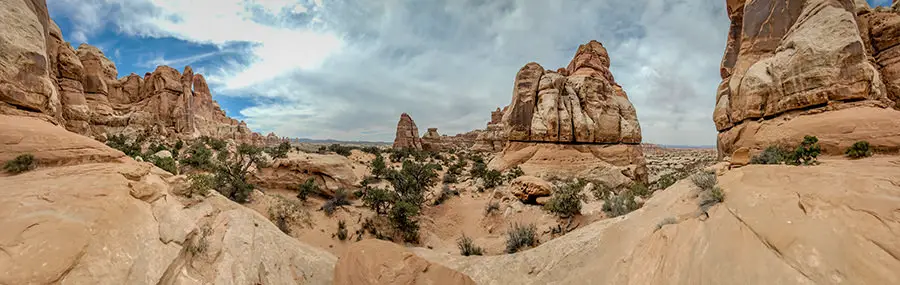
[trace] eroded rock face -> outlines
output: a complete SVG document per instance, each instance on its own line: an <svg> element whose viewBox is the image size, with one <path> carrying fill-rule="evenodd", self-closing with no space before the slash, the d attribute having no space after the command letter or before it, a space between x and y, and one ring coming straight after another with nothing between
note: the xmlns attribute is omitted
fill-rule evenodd
<svg viewBox="0 0 900 285"><path fill-rule="evenodd" d="M547 197L553 194L553 186L548 182L536 177L528 176L520 176L513 180L507 188L513 196L514 196L524 203L528 203L535 204L537 199L541 197Z"/></svg>
<svg viewBox="0 0 900 285"><path fill-rule="evenodd" d="M119 79L115 64L96 47L84 44L75 49L65 41L59 27L49 18L45 2L40 0L4 0L0 13L3 23L0 31L4 36L0 41L0 108L2 114L38 117L62 126L71 131L102 140L109 134L135 135L141 133L171 138L193 138L203 135L252 143L265 143L242 123L228 117L212 98L205 80L188 67L182 72L167 66L161 66L143 78L134 74Z"/></svg>
<svg viewBox="0 0 900 285"><path fill-rule="evenodd" d="M581 45L567 68L554 71L546 70L536 63L530 63L521 69L516 77L512 102L504 112L499 123L493 126L503 128L501 132L487 132L484 136L498 136L509 142L501 153L489 164L493 168L504 170L520 164L527 174L537 176L555 175L564 178L586 178L617 181L613 185L626 184L635 181L646 183L647 173L640 146L641 132L635 110L624 91L615 81L609 69L610 60L606 50L598 41ZM492 145L483 149L494 149L497 145ZM628 177L628 182L622 181L621 177Z"/></svg>
<svg viewBox="0 0 900 285"><path fill-rule="evenodd" d="M438 128L428 128L427 132L421 138L423 146L423 149L428 150L434 151L438 151L448 148L443 141L441 136L438 132Z"/></svg>
<svg viewBox="0 0 900 285"><path fill-rule="evenodd" d="M0 255L0 284L92 284L107 282L118 284L330 284L336 258L329 253L305 244L284 234L264 217L214 192L201 201L190 201L175 194L177 187L187 182L147 163L137 162L98 142L37 119L18 116L0 116L0 160L4 161L23 153L33 154L39 165L37 169L18 175L0 174L0 185L15 185L5 188L0 200L0 242L4 253Z"/></svg>
<svg viewBox="0 0 900 285"><path fill-rule="evenodd" d="M507 135L503 121L503 114L509 109L505 106L502 110L499 108L491 113L491 120L487 125L486 129L477 131L477 136L472 149L477 151L498 152L502 150L505 147L507 139Z"/></svg>
<svg viewBox="0 0 900 285"><path fill-rule="evenodd" d="M351 189L361 181L363 177L354 171L352 161L346 157L334 154L326 155L307 153L290 153L287 158L277 159L268 167L258 170L254 184L270 189L294 189L309 178L314 178L316 183L320 186L326 196L332 196L337 189Z"/></svg>
<svg viewBox="0 0 900 285"><path fill-rule="evenodd" d="M349 285L364 284L445 284L450 285L461 284L472 285L476 284L472 279L461 273L438 264L430 262L414 254L410 251L394 243L373 239L356 242L340 258L335 266L334 277L334 284L345 284Z"/></svg>
<svg viewBox="0 0 900 285"><path fill-rule="evenodd" d="M719 87L713 119L720 133L718 141L720 156L727 156L743 146L757 151L770 144L798 144L806 134L849 141L834 143L838 145L848 145L872 135L825 127L842 122L814 119L805 119L826 124L798 136L763 137L746 129L752 125L768 127L773 119L789 121L809 116L823 116L832 111L863 113L868 108L897 108L899 89L893 87L900 79L894 70L895 47L900 40L900 17L894 12L880 8L873 11L863 2L855 1L736 1L727 1L729 16L732 22L727 46L721 67L723 81ZM863 124L889 126L900 117L900 113L892 110ZM882 138L874 137L880 141L893 141L897 133L887 129ZM894 150L900 148L899 144L878 144L876 148ZM843 149L831 148L826 153L839 154Z"/></svg>
<svg viewBox="0 0 900 285"><path fill-rule="evenodd" d="M397 130L395 139L393 145L394 148L400 148L423 149L422 140L419 136L418 128L412 118L406 113L402 113L397 126Z"/></svg>

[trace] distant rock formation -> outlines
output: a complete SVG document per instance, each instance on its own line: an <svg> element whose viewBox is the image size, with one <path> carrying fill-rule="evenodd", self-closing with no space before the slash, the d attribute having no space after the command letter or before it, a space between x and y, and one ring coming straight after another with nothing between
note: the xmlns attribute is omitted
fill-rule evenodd
<svg viewBox="0 0 900 285"><path fill-rule="evenodd" d="M428 128L426 134L421 137L424 150L436 151L440 151L449 148L446 144L439 133L437 128Z"/></svg>
<svg viewBox="0 0 900 285"><path fill-rule="evenodd" d="M96 47L84 44L75 49L65 41L59 27L49 18L43 1L10 1L1 12L4 19L0 31L5 37L0 42L0 49L5 55L0 58L0 114L6 114L37 117L77 133L102 140L109 134L135 135L141 133L169 138L194 138L202 135L248 142L261 143L262 136L250 131L245 123L229 118L213 99L204 77L186 66L182 72L163 65L142 77L132 74L119 79L115 64Z"/></svg>
<svg viewBox="0 0 900 285"><path fill-rule="evenodd" d="M400 115L400 119L397 125L397 129L395 139L393 144L393 148L400 148L423 149L422 139L419 136L418 128L412 118L406 113Z"/></svg>
<svg viewBox="0 0 900 285"><path fill-rule="evenodd" d="M484 131L479 130L472 149L477 151L498 152L502 150L505 147L507 138L506 136L502 119L504 112L509 109L507 105L502 110L498 107L496 111L491 112L491 121L487 123L487 127Z"/></svg>
<svg viewBox="0 0 900 285"><path fill-rule="evenodd" d="M840 154L856 141L865 140L881 151L895 151L900 149L900 83L900 15L891 8L880 7L873 10L863 1L726 1L729 15L732 22L726 49L721 65L722 82L719 86L713 119L718 130L719 156L729 156L739 148L749 148L753 153L775 144L798 145L805 135L816 135L825 153Z"/></svg>
<svg viewBox="0 0 900 285"><path fill-rule="evenodd" d="M527 63L517 74L511 103L503 114L499 125L504 129L499 135L509 141L502 153L489 163L492 168L501 170L520 165L528 175L599 179L613 187L626 185L635 182L647 183L647 170L641 150L641 129L637 119L636 112L623 89L616 83L609 69L610 61L606 49L598 41L592 41L579 47L574 58L566 68L555 71L546 70L537 63Z"/></svg>

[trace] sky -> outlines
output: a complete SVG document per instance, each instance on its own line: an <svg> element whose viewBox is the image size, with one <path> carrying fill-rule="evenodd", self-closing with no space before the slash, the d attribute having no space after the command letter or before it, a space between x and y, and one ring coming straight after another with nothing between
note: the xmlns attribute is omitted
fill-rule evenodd
<svg viewBox="0 0 900 285"><path fill-rule="evenodd" d="M437 127L440 133L451 135L485 127L492 110L510 104L516 71L530 61L552 70L568 65L579 45L595 39L607 46L612 63L611 71L636 107L645 142L673 145L715 145L716 131L711 118L720 77L719 68L729 25L723 0L384 0L47 0L51 16L62 29L65 39L75 46L85 42L99 47L118 66L119 76L151 72L159 65L168 65L180 70L189 65L208 79L214 96L229 116L245 121L253 131L303 138L378 141L392 141L401 112L410 113L422 133L429 127ZM868 0L871 5L889 5L891 0Z"/></svg>

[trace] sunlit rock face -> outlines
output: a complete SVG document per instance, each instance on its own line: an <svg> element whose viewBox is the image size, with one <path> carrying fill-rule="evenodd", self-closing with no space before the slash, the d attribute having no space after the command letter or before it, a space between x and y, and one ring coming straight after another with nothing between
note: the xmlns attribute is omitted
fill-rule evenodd
<svg viewBox="0 0 900 285"><path fill-rule="evenodd" d="M730 156L735 150L746 147L756 152L772 144L798 144L805 135L817 135L827 153L838 154L858 140L867 140L879 149L896 150L900 144L900 112L896 111L900 94L900 73L896 62L900 40L900 16L891 8L880 7L873 10L863 1L835 1L821 0L799 1L750 1L730 0L726 2L731 24L726 50L721 65L722 82L719 86L713 119L719 132L718 141L720 156Z"/></svg>
<svg viewBox="0 0 900 285"><path fill-rule="evenodd" d="M393 146L395 148L400 148L423 149L422 140L419 136L418 128L412 118L406 113L402 113L398 122L396 134Z"/></svg>

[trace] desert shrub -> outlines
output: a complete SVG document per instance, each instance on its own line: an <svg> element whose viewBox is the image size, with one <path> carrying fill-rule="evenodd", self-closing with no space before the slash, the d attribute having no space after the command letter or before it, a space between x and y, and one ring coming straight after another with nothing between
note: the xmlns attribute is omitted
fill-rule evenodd
<svg viewBox="0 0 900 285"><path fill-rule="evenodd" d="M634 200L634 195L629 191L622 191L624 192L615 195L611 195L607 196L604 200L604 204L602 210L607 213L608 216L612 217L616 217L624 215L640 208L638 204Z"/></svg>
<svg viewBox="0 0 900 285"><path fill-rule="evenodd" d="M370 208L378 214L381 215L387 214L389 209L396 199L395 193L386 189L380 188L369 188L362 197L363 202L365 206Z"/></svg>
<svg viewBox="0 0 900 285"><path fill-rule="evenodd" d="M449 184L456 183L458 182L458 178L457 175L448 172L448 173L444 175L442 182L445 184Z"/></svg>
<svg viewBox="0 0 900 285"><path fill-rule="evenodd" d="M536 232L537 230L535 224L523 225L517 224L512 225L510 230L507 232L506 253L515 253L523 249L537 245L538 241Z"/></svg>
<svg viewBox="0 0 900 285"><path fill-rule="evenodd" d="M377 153L375 158L371 163L371 173L374 177L379 178L383 176L387 173L388 170L383 156L379 153Z"/></svg>
<svg viewBox="0 0 900 285"><path fill-rule="evenodd" d="M447 185L442 186L442 190L435 199L433 203L436 206L441 204L452 197L453 196L459 196L459 191L452 189Z"/></svg>
<svg viewBox="0 0 900 285"><path fill-rule="evenodd" d="M181 161L183 164L192 166L197 168L204 169L211 169L212 165L211 158L212 158L212 154L211 150L207 148L204 144L199 143L195 143L186 151L186 156L181 159Z"/></svg>
<svg viewBox="0 0 900 285"><path fill-rule="evenodd" d="M404 162L400 171L393 171L388 175L388 179L391 183L395 191L399 195L399 199L410 203L417 206L421 206L424 202L424 193L436 184L437 175L433 164L429 164L419 163L408 160Z"/></svg>
<svg viewBox="0 0 900 285"><path fill-rule="evenodd" d="M751 158L750 163L753 164L779 164L788 162L791 154L787 151L780 147L776 146L769 146L761 153Z"/></svg>
<svg viewBox="0 0 900 285"><path fill-rule="evenodd" d="M677 224L677 222L676 218L672 217L669 217L657 223L655 231L657 231L661 229L664 225L675 224Z"/></svg>
<svg viewBox="0 0 900 285"><path fill-rule="evenodd" d="M554 194L544 206L544 209L561 217L570 217L579 214L582 207L582 201L587 198L581 192L586 184L583 180L581 181L572 182L555 187Z"/></svg>
<svg viewBox="0 0 900 285"><path fill-rule="evenodd" d="M800 146L796 148L792 156L793 164L797 165L801 164L806 165L810 165L815 164L818 156L821 152L821 148L818 143L818 138L814 136L805 136L803 141Z"/></svg>
<svg viewBox="0 0 900 285"><path fill-rule="evenodd" d="M858 159L872 156L872 152L870 149L870 144L866 141L857 141L849 148L845 152L845 154L852 159Z"/></svg>
<svg viewBox="0 0 900 285"><path fill-rule="evenodd" d="M524 175L525 174L523 170L518 166L516 166L507 171L507 172L504 176L504 180L507 181L515 180L514 179Z"/></svg>
<svg viewBox="0 0 900 285"><path fill-rule="evenodd" d="M470 176L474 178L483 177L487 171L487 167L485 163L481 162L475 162L473 165L472 169L470 171Z"/></svg>
<svg viewBox="0 0 900 285"><path fill-rule="evenodd" d="M338 223L338 229L336 235L336 236L339 240L344 241L348 238L348 232L344 220L339 220Z"/></svg>
<svg viewBox="0 0 900 285"><path fill-rule="evenodd" d="M148 152L143 156L145 156L149 157L151 155L161 151L171 151L163 144L152 143L148 148Z"/></svg>
<svg viewBox="0 0 900 285"><path fill-rule="evenodd" d="M129 142L129 139L124 134L119 134L108 137L106 144L108 146L123 152L128 156L133 157L141 155L141 145L143 141L144 136L140 136L133 141L134 142Z"/></svg>
<svg viewBox="0 0 900 285"><path fill-rule="evenodd" d="M188 174L188 180L189 184L187 188L186 196L190 198L195 195L206 196L209 191L213 189L216 183L214 176L206 174Z"/></svg>
<svg viewBox="0 0 900 285"><path fill-rule="evenodd" d="M254 186L247 181L247 176L252 165L259 167L265 167L265 160L262 154L262 149L258 147L246 144L242 144L237 147L237 151L234 154L230 154L217 165L215 165L215 173L218 184L215 189L226 197L236 202L241 203L247 202L254 187Z"/></svg>
<svg viewBox="0 0 900 285"><path fill-rule="evenodd" d="M485 210L484 215L487 216L492 215L500 211L500 206L499 202L495 202L491 201L493 202L488 202L485 207Z"/></svg>
<svg viewBox="0 0 900 285"><path fill-rule="evenodd" d="M184 141L183 141L179 139L175 144L173 148L176 152L181 150L182 149L184 145Z"/></svg>
<svg viewBox="0 0 900 285"><path fill-rule="evenodd" d="M363 187L365 187L369 185L374 184L380 181L381 180L373 176L369 175L364 177L360 184Z"/></svg>
<svg viewBox="0 0 900 285"><path fill-rule="evenodd" d="M372 154L379 155L381 154L381 149L377 147L373 146L367 146L369 147L364 147L360 148L361 151Z"/></svg>
<svg viewBox="0 0 900 285"><path fill-rule="evenodd" d="M485 163L484 159L481 155L476 153L477 154L472 154L470 157L472 161L476 163L480 163L484 164Z"/></svg>
<svg viewBox="0 0 900 285"><path fill-rule="evenodd" d="M397 202L392 208L389 215L389 220L394 228L402 237L405 242L417 243L419 239L419 235L418 233L419 227L417 219L420 211L420 207L407 201L401 200Z"/></svg>
<svg viewBox="0 0 900 285"><path fill-rule="evenodd" d="M276 203L268 209L270 219L283 233L290 235L291 231L291 225L298 224L306 224L310 226L311 222L309 217L309 213L304 210L301 204L294 200L289 200L276 195L277 203Z"/></svg>
<svg viewBox="0 0 900 285"><path fill-rule="evenodd" d="M306 201L310 194L317 194L321 193L319 186L315 182L315 178L309 178L303 183L298 186L298 191L297 198L302 201Z"/></svg>
<svg viewBox="0 0 900 285"><path fill-rule="evenodd" d="M330 151L335 152L335 153L343 156L347 156L351 155L351 150L354 148L340 145L341 144L333 144L328 147L329 152Z"/></svg>
<svg viewBox="0 0 900 285"><path fill-rule="evenodd" d="M678 179L674 173L669 173L662 175L654 184L654 188L659 190L668 188L669 187L678 181Z"/></svg>
<svg viewBox="0 0 900 285"><path fill-rule="evenodd" d="M479 255L479 256L483 254L483 250L480 246L475 245L472 239L464 234L457 240L457 245L460 250L460 254L464 256Z"/></svg>
<svg viewBox="0 0 900 285"><path fill-rule="evenodd" d="M326 202L322 207L322 210L327 214L325 215L331 216L337 208L345 206L351 205L349 198L349 193L344 189L338 189L335 193L333 197Z"/></svg>
<svg viewBox="0 0 900 285"><path fill-rule="evenodd" d="M500 172L496 170L488 170L484 172L482 177L484 181L484 188L486 189L490 189L500 185L502 182L502 176Z"/></svg>
<svg viewBox="0 0 900 285"><path fill-rule="evenodd" d="M629 186L629 190L634 196L641 197L648 197L652 194L652 190L642 183L634 183Z"/></svg>
<svg viewBox="0 0 900 285"><path fill-rule="evenodd" d="M701 171L695 174L691 177L691 181L702 190L706 191L713 188L717 183L717 178L714 173Z"/></svg>
<svg viewBox="0 0 900 285"><path fill-rule="evenodd" d="M17 174L32 170L36 167L34 160L34 156L31 154L22 154L4 164L4 169L8 172L13 174Z"/></svg>
<svg viewBox="0 0 900 285"><path fill-rule="evenodd" d="M205 225L200 228L194 230L189 236L190 238L186 240L184 246L187 251L188 252L194 255L198 255L204 253L208 250L209 243L208 236L212 234L212 229L209 225Z"/></svg>
<svg viewBox="0 0 900 285"><path fill-rule="evenodd" d="M609 191L609 187L602 183L598 181L594 181L596 182L593 182L593 188L589 189L593 197L597 200L604 200L607 195Z"/></svg>
<svg viewBox="0 0 900 285"><path fill-rule="evenodd" d="M288 142L282 142L277 146L266 151L273 157L271 158L286 158L289 151L290 151L291 147L290 143Z"/></svg>
<svg viewBox="0 0 900 285"><path fill-rule="evenodd" d="M151 162L156 166L170 173L178 175L178 170L177 163L174 158L170 157L161 157L151 156L147 159Z"/></svg>
<svg viewBox="0 0 900 285"><path fill-rule="evenodd" d="M227 144L224 140L207 136L201 136L200 140L214 150L221 152L226 150Z"/></svg>

